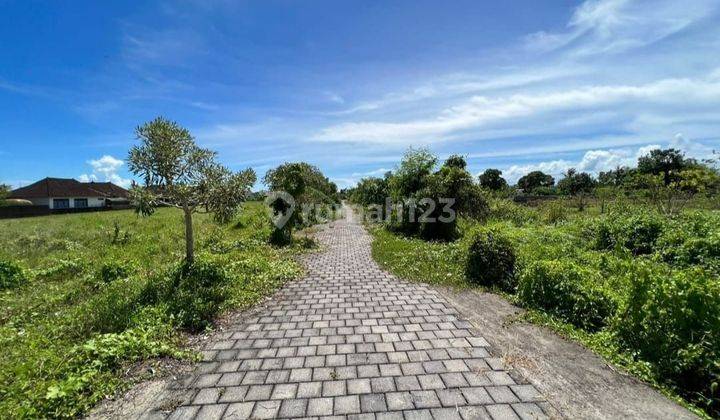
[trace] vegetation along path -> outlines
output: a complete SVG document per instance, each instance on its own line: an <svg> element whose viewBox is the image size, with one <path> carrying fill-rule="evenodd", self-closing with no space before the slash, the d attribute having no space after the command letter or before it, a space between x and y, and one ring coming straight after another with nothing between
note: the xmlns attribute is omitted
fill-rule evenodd
<svg viewBox="0 0 720 420"><path fill-rule="evenodd" d="M435 290L423 285L404 282L381 270L372 259L370 252L371 238L350 212L347 217L323 228L316 236L325 249L306 258L307 274L305 278L286 287L262 310L230 327L208 345L204 361L185 386L192 390L186 402L174 411L171 418L233 418L314 417L375 413L378 418L545 418L549 407L532 385L523 383L511 372L504 370L502 362L491 355L489 345Z"/></svg>

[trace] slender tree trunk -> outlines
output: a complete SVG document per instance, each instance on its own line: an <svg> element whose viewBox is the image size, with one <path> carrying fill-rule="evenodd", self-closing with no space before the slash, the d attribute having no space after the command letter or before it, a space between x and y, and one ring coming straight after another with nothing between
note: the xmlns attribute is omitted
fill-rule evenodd
<svg viewBox="0 0 720 420"><path fill-rule="evenodd" d="M194 261L194 237L192 219L192 211L186 203L183 207L185 226L186 250L186 261L191 265Z"/></svg>

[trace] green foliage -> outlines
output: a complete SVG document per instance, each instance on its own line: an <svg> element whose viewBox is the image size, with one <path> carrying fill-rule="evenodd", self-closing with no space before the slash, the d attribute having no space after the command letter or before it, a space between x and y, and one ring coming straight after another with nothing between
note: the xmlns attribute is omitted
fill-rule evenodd
<svg viewBox="0 0 720 420"><path fill-rule="evenodd" d="M485 170L479 177L479 182L480 186L486 189L493 191L500 191L509 187L506 181L502 176L502 171L495 169L490 168Z"/></svg>
<svg viewBox="0 0 720 420"><path fill-rule="evenodd" d="M385 204L386 197L389 197L388 180L391 174L387 173L385 178L362 178L353 191L350 198L352 202L364 206L377 205L384 206Z"/></svg>
<svg viewBox="0 0 720 420"><path fill-rule="evenodd" d="M615 304L601 288L595 285L601 282L596 273L571 262L555 261L537 261L525 267L519 278L517 293L518 301L529 307L542 308L577 326L593 331L600 329L605 325L606 321L615 311Z"/></svg>
<svg viewBox="0 0 720 420"><path fill-rule="evenodd" d="M98 401L123 389L127 372L134 362L158 356L185 357L177 349L181 343L178 328L206 328L211 314L230 308L244 308L258 302L301 272L291 255L301 249L278 250L266 245L270 232L263 205L249 202L237 219L238 223L218 226L208 214L198 214L195 218L195 228L203 240L198 242L198 262L211 267L191 278L178 274L178 257L184 252L183 227L177 223L183 212L170 208L158 208L153 218L138 218L130 211L102 212L0 220L0 259L26 268L27 286L0 291L0 344L3 349L0 368L0 418L41 418L78 417ZM110 247L115 221L125 231L132 231L132 241ZM108 283L102 280L103 267L107 267L106 279L115 278ZM226 281L216 279L217 270L222 270ZM129 270L120 276L121 265ZM209 278L215 286L205 287Z"/></svg>
<svg viewBox="0 0 720 420"><path fill-rule="evenodd" d="M100 281L107 284L119 279L128 277L132 271L132 268L129 264L116 261L108 261L103 264L98 272L98 277Z"/></svg>
<svg viewBox="0 0 720 420"><path fill-rule="evenodd" d="M667 223L662 217L653 212L639 210L630 214L611 214L606 217L593 222L588 228L588 232L593 242L594 249L602 250L624 248L636 255L649 254L657 249L656 243L666 229Z"/></svg>
<svg viewBox="0 0 720 420"><path fill-rule="evenodd" d="M700 269L694 269L672 273L654 270L646 262L631 280L627 303L613 325L620 342L626 349L637 352L639 357L652 363L659 375L667 379L686 397L704 407L715 416L720 415L720 394L717 389L720 383L720 286L717 278Z"/></svg>
<svg viewBox="0 0 720 420"><path fill-rule="evenodd" d="M516 285L515 272L515 254L512 243L501 233L482 229L471 233L467 252L466 275L470 282L488 287L498 287L506 291L513 291Z"/></svg>
<svg viewBox="0 0 720 420"><path fill-rule="evenodd" d="M517 226L521 226L528 224L535 223L540 220L540 216L535 209L525 206L519 205L509 200L501 199L494 199L490 201L490 208L489 219L496 220L508 221Z"/></svg>
<svg viewBox="0 0 720 420"><path fill-rule="evenodd" d="M414 149L410 148L405 154L400 164L389 181L389 187L390 196L396 201L400 201L404 202L409 199L416 198L417 193L426 186L427 178L431 174L437 163L437 158L426 149Z"/></svg>
<svg viewBox="0 0 720 420"><path fill-rule="evenodd" d="M5 184L0 184L0 202L6 199L6 198L10 193L12 189L9 185Z"/></svg>
<svg viewBox="0 0 720 420"><path fill-rule="evenodd" d="M685 169L696 164L694 160L685 158L683 153L679 150L670 148L668 149L656 149L652 150L647 154L638 159L638 172L643 174L662 175L665 187L678 180L680 172Z"/></svg>
<svg viewBox="0 0 720 420"><path fill-rule="evenodd" d="M544 204L542 208L544 212L544 218L547 223L552 224L556 224L560 222L566 221L568 218L568 211L565 204L560 200L554 200Z"/></svg>
<svg viewBox="0 0 720 420"><path fill-rule="evenodd" d="M0 290L3 290L17 287L25 283L27 279L26 278L22 267L10 261L0 260Z"/></svg>
<svg viewBox="0 0 720 420"><path fill-rule="evenodd" d="M278 246L283 246L292 243L292 231L302 226L309 226L319 221L317 210L318 205L327 209L338 204L337 186L333 183L316 167L303 162L297 163L285 163L267 172L263 181L274 195L270 196L268 205L274 216L278 218L286 218L287 220L283 226L275 226L270 238L271 243Z"/></svg>
<svg viewBox="0 0 720 420"><path fill-rule="evenodd" d="M143 178L144 186L133 185L131 196L139 214L150 215L158 204L173 206L183 210L185 227L186 260L191 263L194 258L194 236L192 214L200 208L213 212L216 221L227 222L234 217L240 204L247 196L256 179L254 171L250 169L234 174L216 161L216 152L198 147L189 131L172 121L159 117L136 128L136 135L142 144L131 148L128 157L128 167L132 173Z"/></svg>
<svg viewBox="0 0 720 420"><path fill-rule="evenodd" d="M373 229L373 257L384 267L403 278L436 284L464 287L476 286L474 279L493 272L499 265L487 263L472 276L467 268L475 261L472 254L477 232L501 235L511 244L515 256L514 273L518 283L514 299L529 310L528 318L552 327L580 340L618 367L625 369L678 400L681 396L695 413L717 417L718 383L718 293L720 270L720 212L699 209L668 215L656 210L654 206L618 193L603 203L591 203L584 213L569 211L570 199L546 202L536 208L517 204L509 200L494 198L490 199L490 215L484 225L461 217L458 222L459 240L447 243L429 242L397 235L382 229ZM693 200L687 205L697 208L704 203ZM486 237L479 244L487 248Z"/></svg>
<svg viewBox="0 0 720 420"><path fill-rule="evenodd" d="M542 187L548 188L554 186L555 181L553 177L544 173L540 171L533 171L518 179L517 186L527 193L535 193L535 190Z"/></svg>
<svg viewBox="0 0 720 420"><path fill-rule="evenodd" d="M163 280L166 284L162 286L159 297L161 301L166 303L169 314L181 328L193 331L200 331L209 325L220 310L224 302L228 297L227 285L231 282L221 267L211 262L198 260L192 264L182 263L171 271Z"/></svg>

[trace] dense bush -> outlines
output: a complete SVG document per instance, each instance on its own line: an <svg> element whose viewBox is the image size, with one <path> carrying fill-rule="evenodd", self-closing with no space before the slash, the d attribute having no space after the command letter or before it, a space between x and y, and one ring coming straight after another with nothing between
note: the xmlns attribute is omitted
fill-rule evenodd
<svg viewBox="0 0 720 420"><path fill-rule="evenodd" d="M720 415L720 395L717 390L720 385L720 299L720 281L701 269L694 269L672 273L654 271L647 265L632 278L626 306L613 325L621 344L630 351L636 352L641 359L653 363L660 376L666 378L677 387L682 394L699 404L705 406L716 416Z"/></svg>
<svg viewBox="0 0 720 420"><path fill-rule="evenodd" d="M622 214L612 214L591 224L588 231L595 249L602 250L624 248L636 255L650 254L656 250L656 243L666 228L666 222L663 217L651 212L640 211L630 215Z"/></svg>
<svg viewBox="0 0 720 420"><path fill-rule="evenodd" d="M0 290L2 290L16 287L24 283L26 279L23 269L18 265L10 261L4 261L0 260Z"/></svg>
<svg viewBox="0 0 720 420"><path fill-rule="evenodd" d="M600 329L605 325L607 319L615 312L615 304L605 291L595 285L599 280L596 273L571 262L559 261L537 261L528 265L519 276L517 295L520 302L527 307L544 309L575 325L593 331Z"/></svg>
<svg viewBox="0 0 720 420"><path fill-rule="evenodd" d="M471 282L486 286L496 286L511 292L515 286L515 253L511 242L499 232L484 230L478 230L472 234L469 242L466 266L466 276Z"/></svg>

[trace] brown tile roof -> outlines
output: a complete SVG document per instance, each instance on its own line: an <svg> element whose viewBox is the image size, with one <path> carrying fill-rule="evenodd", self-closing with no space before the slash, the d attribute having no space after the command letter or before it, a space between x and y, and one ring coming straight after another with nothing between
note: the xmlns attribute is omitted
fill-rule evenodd
<svg viewBox="0 0 720 420"><path fill-rule="evenodd" d="M46 178L37 182L21 188L12 191L8 197L21 199L59 197L127 197L128 192L122 188L109 182L101 183L82 183L74 179L52 178Z"/></svg>
<svg viewBox="0 0 720 420"><path fill-rule="evenodd" d="M110 182L90 182L85 184L94 190L98 191L108 197L121 197L125 198L129 197L129 191L117 185Z"/></svg>

